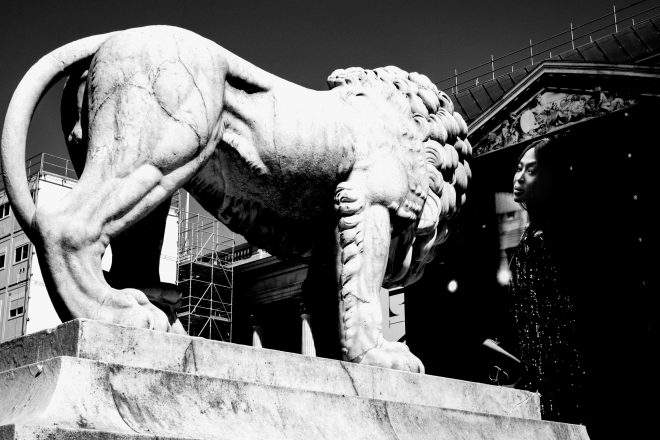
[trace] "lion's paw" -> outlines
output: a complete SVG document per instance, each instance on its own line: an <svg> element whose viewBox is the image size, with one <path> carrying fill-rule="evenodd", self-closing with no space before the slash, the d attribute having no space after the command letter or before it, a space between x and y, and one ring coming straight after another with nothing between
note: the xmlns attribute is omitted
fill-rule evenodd
<svg viewBox="0 0 660 440"><path fill-rule="evenodd" d="M359 363L387 368L412 372L423 374L425 370L423 365L419 358L412 354L406 345L398 342L394 342L384 341L380 346L373 348L365 353Z"/></svg>
<svg viewBox="0 0 660 440"><path fill-rule="evenodd" d="M115 290L113 294L109 295L111 299L103 303L97 314L98 319L116 324L165 332L185 333L173 310L152 304L142 290L127 288L128 289Z"/></svg>

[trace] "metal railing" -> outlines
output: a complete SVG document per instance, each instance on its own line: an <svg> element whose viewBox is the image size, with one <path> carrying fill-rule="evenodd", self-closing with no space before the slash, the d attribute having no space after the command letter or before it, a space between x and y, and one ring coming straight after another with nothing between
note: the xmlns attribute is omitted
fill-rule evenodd
<svg viewBox="0 0 660 440"><path fill-rule="evenodd" d="M70 160L47 153L39 153L26 160L26 171L28 178L38 173L43 172L55 175L59 177L63 177L68 179L77 180L78 178Z"/></svg>
<svg viewBox="0 0 660 440"><path fill-rule="evenodd" d="M60 178L65 178L73 181L77 181L78 177L74 169L70 160L47 153L40 153L28 158L25 162L26 172L28 179L36 175L41 175L45 173L53 175ZM0 191L4 190L4 183L0 178Z"/></svg>
<svg viewBox="0 0 660 440"><path fill-rule="evenodd" d="M434 83L442 90L449 90L453 94L469 89L504 76L518 69L534 65L566 51L577 48L594 40L607 35L618 32L622 27L643 23L660 16L660 3L650 7L649 2L658 0L641 0L619 9L613 4L611 12L577 26L570 23L568 29L535 43L530 39L528 45L519 49L498 57L491 55L489 60L476 66L460 72L455 69L453 74Z"/></svg>

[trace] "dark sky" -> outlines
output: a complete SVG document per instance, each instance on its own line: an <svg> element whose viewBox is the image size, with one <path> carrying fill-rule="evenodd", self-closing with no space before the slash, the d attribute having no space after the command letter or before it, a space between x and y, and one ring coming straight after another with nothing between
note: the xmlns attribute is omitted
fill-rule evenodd
<svg viewBox="0 0 660 440"><path fill-rule="evenodd" d="M326 89L325 78L335 68L352 66L373 67L394 64L406 70L423 72L435 81L447 77L455 68L461 71L489 60L491 54L498 56L527 45L530 38L536 41L568 29L570 22L580 24L612 12L612 2L608 0L579 0L529 1L510 0L408 1L303 1L139 0L31 1L4 1L0 13L1 53L0 74L0 105L4 114L12 92L23 74L38 58L60 45L89 35L149 24L167 24L185 27L213 40L245 59L279 76L311 88ZM59 124L59 86L46 97L37 112L29 137L28 156L44 151L67 157ZM621 9L635 0L622 0L616 7Z"/></svg>

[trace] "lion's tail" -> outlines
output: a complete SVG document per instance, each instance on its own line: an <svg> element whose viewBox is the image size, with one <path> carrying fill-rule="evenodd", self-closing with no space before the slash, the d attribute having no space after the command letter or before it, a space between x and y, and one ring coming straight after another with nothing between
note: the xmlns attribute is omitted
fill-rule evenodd
<svg viewBox="0 0 660 440"><path fill-rule="evenodd" d="M2 175L7 193L19 223L29 238L34 228L34 216L36 209L28 186L25 165L26 140L30 122L38 103L45 94L55 83L68 74L69 70L75 63L93 56L103 42L112 34L110 33L93 36L78 40L58 48L43 57L29 69L14 92L7 111L4 124L1 143Z"/></svg>

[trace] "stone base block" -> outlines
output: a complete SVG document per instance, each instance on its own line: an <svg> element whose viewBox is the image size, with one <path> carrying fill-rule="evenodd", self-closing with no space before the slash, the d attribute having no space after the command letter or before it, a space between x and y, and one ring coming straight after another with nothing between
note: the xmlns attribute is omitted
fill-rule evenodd
<svg viewBox="0 0 660 440"><path fill-rule="evenodd" d="M348 438L383 439L587 439L583 426L542 421L538 416L538 395L518 390L350 364L335 361L106 324L77 319L51 330L0 344L0 440L105 438L284 439Z"/></svg>

